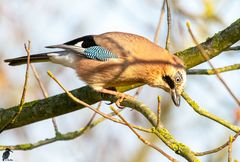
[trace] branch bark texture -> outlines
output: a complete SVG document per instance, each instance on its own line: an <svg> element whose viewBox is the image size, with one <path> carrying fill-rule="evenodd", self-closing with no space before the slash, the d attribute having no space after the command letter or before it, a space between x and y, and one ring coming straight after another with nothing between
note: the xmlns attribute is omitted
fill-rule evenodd
<svg viewBox="0 0 240 162"><path fill-rule="evenodd" d="M240 19L238 19L228 27L225 29L215 34L213 37L209 38L204 42L203 42L200 44L201 46L204 50L205 54L207 54L209 58L212 58L218 55L222 52L227 49L235 43L240 40ZM177 52L176 55L183 59L184 62L187 69L191 68L206 61L203 57L202 58L201 52L198 48L194 47L192 47L183 51Z"/></svg>

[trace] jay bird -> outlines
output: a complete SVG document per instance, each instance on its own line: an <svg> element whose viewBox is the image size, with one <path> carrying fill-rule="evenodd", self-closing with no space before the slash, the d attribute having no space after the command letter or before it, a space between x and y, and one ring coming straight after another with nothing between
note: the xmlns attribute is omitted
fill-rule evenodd
<svg viewBox="0 0 240 162"><path fill-rule="evenodd" d="M110 89L120 86L124 86L139 83L146 84L153 87L158 87L170 93L173 101L176 106L180 106L180 96L186 81L186 73L183 62L181 59L176 56L171 54L166 50L153 43L144 37L133 34L121 32L109 32L98 35L88 35L70 41L63 44L48 46L45 48L58 48L63 50L37 54L30 56L31 62L44 62L48 61L66 66L74 69L80 78L95 90L99 92L113 94L120 94ZM13 66L23 64L27 62L27 56L4 60Z"/></svg>

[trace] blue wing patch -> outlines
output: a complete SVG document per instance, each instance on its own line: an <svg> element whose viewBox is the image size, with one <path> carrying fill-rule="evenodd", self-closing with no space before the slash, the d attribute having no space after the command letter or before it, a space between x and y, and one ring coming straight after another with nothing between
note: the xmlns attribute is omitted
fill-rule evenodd
<svg viewBox="0 0 240 162"><path fill-rule="evenodd" d="M117 58L119 57L108 50L100 46L93 46L88 48L87 47L84 51L84 54L87 58L92 59L98 60L101 61L107 61L112 58Z"/></svg>

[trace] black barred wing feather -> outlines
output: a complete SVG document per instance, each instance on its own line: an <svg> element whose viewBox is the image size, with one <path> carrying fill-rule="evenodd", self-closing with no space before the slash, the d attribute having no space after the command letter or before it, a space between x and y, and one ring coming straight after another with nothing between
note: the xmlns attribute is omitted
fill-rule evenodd
<svg viewBox="0 0 240 162"><path fill-rule="evenodd" d="M105 48L100 46L96 44L93 38L93 36L83 36L85 37L78 38L71 41L67 42L63 44L57 45L47 46L47 48L59 48L64 49L68 51L70 51L76 54L76 55L80 54L86 57L87 58L102 61L108 61L109 59L118 58L118 56Z"/></svg>

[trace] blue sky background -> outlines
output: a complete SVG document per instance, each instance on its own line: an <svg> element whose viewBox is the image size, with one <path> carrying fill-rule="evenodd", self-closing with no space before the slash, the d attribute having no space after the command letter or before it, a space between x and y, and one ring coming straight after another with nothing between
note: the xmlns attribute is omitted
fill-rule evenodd
<svg viewBox="0 0 240 162"><path fill-rule="evenodd" d="M4 63L3 59L26 55L22 43L32 40L31 52L35 53L47 51L44 46L62 43L80 36L91 34L98 34L109 31L121 31L139 34L153 41L154 34L160 14L162 0L87 0L74 0L70 1L64 0L23 0L13 1L1 0L0 5L0 92L2 98L0 106L5 108L19 104L24 78L25 66L11 67ZM141 161L162 162L167 161L165 157L150 148L145 147L127 127L106 120L76 140L56 142L30 151L15 151L11 156L15 162L25 161L38 162L42 161L59 162L68 161L96 162L121 161L132 162L142 155L147 154ZM240 17L240 2L236 0L229 1L225 0L180 0L171 1L172 15L172 33L170 51L173 52L185 49L193 45L185 25L188 19L192 25L192 29L200 42L225 28ZM172 105L169 95L161 90L144 86L143 90L138 99L155 110L157 106L157 95L162 95L163 105L163 123L179 142L183 142L195 151L204 151L224 143L233 132L216 123L197 114L182 100L181 108L177 108ZM233 100L215 76L188 76L186 90L192 98L209 111L229 121L234 122L234 114L237 106ZM33 142L54 136L51 120L46 120L23 127L3 132L0 136L0 145L11 145ZM73 70L48 63L39 63L36 67L51 96L63 92L47 75L46 71L50 69L69 90L85 85L77 76ZM88 109L84 109L55 118L61 132L73 131L82 127L86 124L92 113ZM212 60L216 68L240 62L239 52L225 52ZM239 86L240 80L240 70L221 74L238 97L240 96ZM27 94L27 101L38 99L43 97L32 73ZM149 126L145 119L134 111L127 109L122 113L129 121L145 126ZM214 161L223 155L220 160L226 161L223 152L200 158L204 161ZM206 16L207 1L213 8L213 15L217 15L221 21L212 20ZM161 141L157 141L158 146L179 160L184 162L184 159L174 153L164 145ZM233 157L240 160L240 143L238 139L233 145ZM166 34L166 18L161 31L159 44L164 47ZM195 15L194 20L177 12L177 7L190 14ZM196 68L209 68L207 64L202 64ZM104 104L102 111L109 112L108 107ZM143 134L148 139L153 139L147 135ZM133 89L129 94L135 94Z"/></svg>

